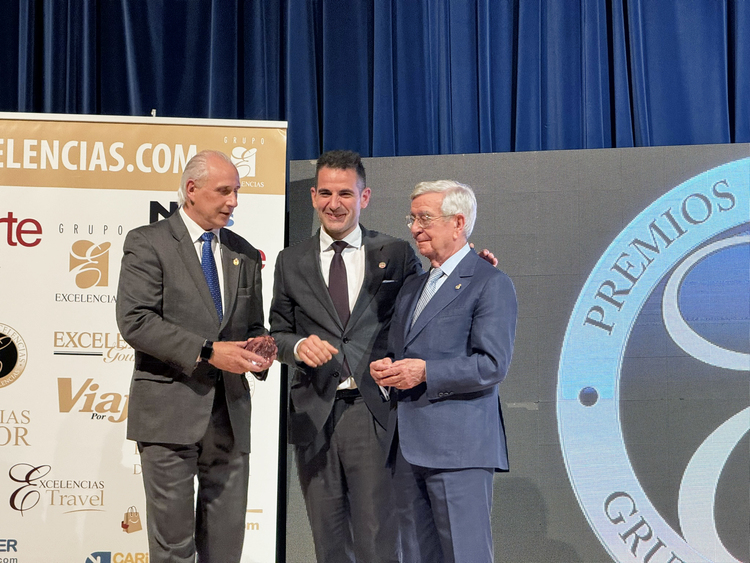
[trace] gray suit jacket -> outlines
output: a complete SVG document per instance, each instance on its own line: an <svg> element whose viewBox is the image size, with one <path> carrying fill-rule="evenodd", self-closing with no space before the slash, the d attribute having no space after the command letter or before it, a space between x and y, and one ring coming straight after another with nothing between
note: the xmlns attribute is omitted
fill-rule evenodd
<svg viewBox="0 0 750 563"><path fill-rule="evenodd" d="M411 464L432 468L453 469L480 467L508 470L506 439L497 387L506 376L513 350L517 312L517 303L514 287L508 276L470 251L461 261L428 303L411 327L411 318L427 278L426 274L408 281L399 295L395 308L389 342L389 355L395 359L418 358L426 361L426 382L408 390L399 392L397 414L392 415L389 430L393 441L396 428L403 456Z"/></svg>
<svg viewBox="0 0 750 563"><path fill-rule="evenodd" d="M220 234L224 283L224 319L220 324L197 254L180 214L176 212L168 219L132 230L126 237L116 303L117 323L122 336L135 349L135 364L130 392L127 438L138 441L185 444L198 442L205 433L211 413L218 370L207 364L195 365L204 341L239 341L264 333L261 288L261 259L258 251L242 238L227 229L222 229ZM223 373L227 402L236 446L243 452L250 452L250 396L248 383L244 374Z"/></svg>
<svg viewBox="0 0 750 563"><path fill-rule="evenodd" d="M346 327L342 327L320 270L320 249L319 234L282 251L276 261L274 295L270 313L271 332L279 347L278 359L293 368L290 395L289 442L298 445L309 445L322 429L332 409L344 357L367 405L375 419L386 428L390 406L369 374L369 363L385 355L389 327L396 296L406 279L421 271L421 266L411 246L405 241L372 231L363 229L366 264L363 285ZM318 368L312 368L294 360L294 346L300 339L315 334L338 349L339 353L333 360Z"/></svg>

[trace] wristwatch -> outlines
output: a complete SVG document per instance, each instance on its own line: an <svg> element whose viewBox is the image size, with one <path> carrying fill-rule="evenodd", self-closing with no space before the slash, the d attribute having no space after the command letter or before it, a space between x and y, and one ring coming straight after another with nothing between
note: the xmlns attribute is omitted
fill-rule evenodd
<svg viewBox="0 0 750 563"><path fill-rule="evenodd" d="M199 357L199 361L204 362L208 362L212 356L213 350L213 341L205 340L202 346Z"/></svg>

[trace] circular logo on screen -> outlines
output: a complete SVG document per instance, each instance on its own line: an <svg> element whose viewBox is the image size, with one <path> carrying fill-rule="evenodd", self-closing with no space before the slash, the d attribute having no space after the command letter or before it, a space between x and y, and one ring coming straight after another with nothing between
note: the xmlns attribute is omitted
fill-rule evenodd
<svg viewBox="0 0 750 563"><path fill-rule="evenodd" d="M24 370L27 362L27 350L24 342L19 333L10 326L0 323L0 388L4 387L11 384L20 377Z"/></svg>
<svg viewBox="0 0 750 563"><path fill-rule="evenodd" d="M568 324L559 364L557 396L558 429L565 465L577 499L593 530L615 561L658 563L700 562L745 563L749 545L746 527L736 524L750 519L747 495L748 434L750 427L750 257L750 159L742 159L702 173L671 190L644 210L620 233L599 260L582 289Z"/></svg>

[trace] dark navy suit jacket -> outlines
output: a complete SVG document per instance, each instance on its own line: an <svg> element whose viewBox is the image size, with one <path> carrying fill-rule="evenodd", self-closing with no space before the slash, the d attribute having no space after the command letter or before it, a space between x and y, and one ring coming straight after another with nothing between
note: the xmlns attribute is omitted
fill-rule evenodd
<svg viewBox="0 0 750 563"><path fill-rule="evenodd" d="M413 312L427 278L427 273L406 282L397 299L389 337L389 355L395 359L418 358L426 361L426 382L406 391L399 391L398 409L391 417L389 428L393 441L396 427L403 456L411 464L425 467L451 469L478 467L508 470L508 460L505 435L497 387L507 374L513 349L517 311L515 290L508 276L470 251L461 261L422 311L413 327L409 328Z"/></svg>

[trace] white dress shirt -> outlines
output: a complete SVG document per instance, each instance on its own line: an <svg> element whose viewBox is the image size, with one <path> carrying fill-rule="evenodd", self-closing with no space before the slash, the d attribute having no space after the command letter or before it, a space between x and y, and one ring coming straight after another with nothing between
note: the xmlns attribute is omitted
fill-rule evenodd
<svg viewBox="0 0 750 563"><path fill-rule="evenodd" d="M203 241L201 237L206 231L197 224L193 219L188 216L183 207L180 207L179 212L188 231L189 235L193 243L200 262L202 259L202 249ZM214 236L211 242L213 255L216 263L223 309L226 309L223 272L221 255L220 234L220 229L213 229Z"/></svg>
<svg viewBox="0 0 750 563"><path fill-rule="evenodd" d="M365 268L365 254L362 242L362 230L358 227L348 235L341 239L349 245L342 251L342 257L346 268L348 297L350 312L356 302L364 280ZM334 240L321 228L320 237L320 261L321 271L327 287L329 283L330 267L334 254L333 245Z"/></svg>
<svg viewBox="0 0 750 563"><path fill-rule="evenodd" d="M447 278L455 269L461 261L471 250L470 244L466 243L465 245L447 259L439 266L443 274L436 284L435 292L437 292Z"/></svg>

